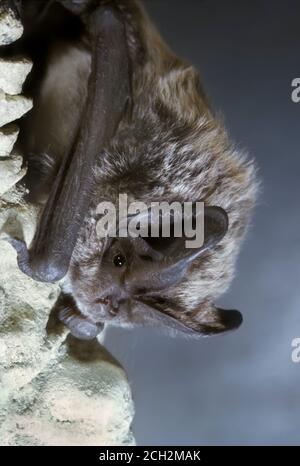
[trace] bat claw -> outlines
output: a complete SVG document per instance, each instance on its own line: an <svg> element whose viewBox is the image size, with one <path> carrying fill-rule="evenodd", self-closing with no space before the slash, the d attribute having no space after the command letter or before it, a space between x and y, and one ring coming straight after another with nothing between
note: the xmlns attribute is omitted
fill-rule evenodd
<svg viewBox="0 0 300 466"><path fill-rule="evenodd" d="M92 322L82 315L81 315L72 299L68 297L63 297L61 301L62 302L58 302L57 313L58 320L62 323L69 329L71 334L75 337L81 340L91 340L97 337L98 334L103 330L104 326L102 323L96 323Z"/></svg>
<svg viewBox="0 0 300 466"><path fill-rule="evenodd" d="M31 270L29 262L29 252L27 248L27 246L24 240L21 240L14 237L8 236L3 239L6 241L16 250L17 254L17 259L19 267L22 271L28 275L32 274L31 273Z"/></svg>

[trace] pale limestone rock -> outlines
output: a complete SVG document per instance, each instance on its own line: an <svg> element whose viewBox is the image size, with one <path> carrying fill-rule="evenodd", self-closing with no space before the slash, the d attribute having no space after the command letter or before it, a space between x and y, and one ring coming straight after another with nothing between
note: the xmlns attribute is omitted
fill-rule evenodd
<svg viewBox="0 0 300 466"><path fill-rule="evenodd" d="M5 239L8 235L22 237L30 245L35 231L39 211L35 206L26 204L18 197L15 203L0 198L0 402L0 446L55 445L134 445L131 427L134 411L130 387L125 372L109 353L95 340L91 342L81 342L70 336L65 328L57 328L48 336L46 332L48 317L59 293L59 286L55 285L35 282L21 272L16 264L16 253Z"/></svg>
<svg viewBox="0 0 300 466"><path fill-rule="evenodd" d="M8 6L8 2L4 0L1 0L0 9L0 45L7 45L15 41L21 37L23 32L23 27L20 21L16 17L14 13Z"/></svg>
<svg viewBox="0 0 300 466"><path fill-rule="evenodd" d="M29 246L33 238L40 210L37 206L26 204L24 200L25 188L15 184L25 173L20 156L10 154L18 134L18 129L14 124L0 129L0 156L4 157L0 162L0 446L53 445L134 445L131 429L134 411L130 387L125 373L116 360L95 340L91 342L81 342L70 336L65 328L54 328L49 336L46 331L49 315L59 293L59 285L48 284L35 282L21 272L17 266L16 253L6 240L8 236L22 237ZM0 96L0 126L20 117L31 108L31 102L21 96L10 97L2 92ZM12 14L6 14L0 5L0 44L15 40L21 31L20 24L14 22ZM3 27L4 19L9 27ZM13 90L6 87L6 92Z"/></svg>
<svg viewBox="0 0 300 466"><path fill-rule="evenodd" d="M21 59L9 60L0 59L0 87L5 93L13 95L20 94L22 91L22 87L25 80L32 68L32 64L29 60L20 58Z"/></svg>
<svg viewBox="0 0 300 466"><path fill-rule="evenodd" d="M0 262L1 266L0 283L0 446L55 445L134 445L134 440L130 428L134 412L130 388L125 372L107 351L95 340L91 342L80 342L69 335L66 340L67 329L62 329L47 337L45 329L49 314L59 292L59 286L35 282L20 272L16 264L16 254L10 245L4 240L0 241ZM28 213L28 208L25 204L0 210L0 230L14 234L19 233L26 222L27 238L31 239L36 224L31 225L36 212ZM10 223L7 219L13 219Z"/></svg>
<svg viewBox="0 0 300 466"><path fill-rule="evenodd" d="M12 205L16 204L17 205L21 204L23 199L25 195L29 193L25 186L21 183L14 186L8 191L4 194L1 197L2 202L7 204L8 205Z"/></svg>
<svg viewBox="0 0 300 466"><path fill-rule="evenodd" d="M16 386L10 396L8 394L6 405L10 407L6 414L6 421L0 429L0 436L4 446L20 445L63 446L76 446L133 445L134 441L130 429L133 413L130 389L123 370L111 357L107 352L96 343L77 342L72 337L68 337L66 344L60 347L60 355L57 357L57 348L52 349L54 356L52 364L42 370L23 386Z"/></svg>
<svg viewBox="0 0 300 466"><path fill-rule="evenodd" d="M32 107L32 101L25 97L20 95L16 96L11 96L6 94L2 91L0 91L0 126L3 126L19 118L29 111Z"/></svg>
<svg viewBox="0 0 300 466"><path fill-rule="evenodd" d="M0 172L1 176L0 191L0 196L12 188L18 181L22 179L26 172L26 168L22 167L23 161L22 157L14 155L4 160L0 160Z"/></svg>
<svg viewBox="0 0 300 466"><path fill-rule="evenodd" d="M13 124L11 124L4 127L5 128L0 128L0 157L7 157L12 151L14 145L17 139L19 132L17 125Z"/></svg>

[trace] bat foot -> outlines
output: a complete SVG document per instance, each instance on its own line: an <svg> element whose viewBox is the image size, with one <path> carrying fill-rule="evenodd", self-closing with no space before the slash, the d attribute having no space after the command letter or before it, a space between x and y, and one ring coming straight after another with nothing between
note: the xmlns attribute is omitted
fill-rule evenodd
<svg viewBox="0 0 300 466"><path fill-rule="evenodd" d="M102 331L105 325L101 324L95 324L91 322L86 319L83 319L79 322L75 322L73 319L73 323L71 327L69 327L71 335L74 337L81 340L92 340L96 338Z"/></svg>
<svg viewBox="0 0 300 466"><path fill-rule="evenodd" d="M48 332L53 333L53 329L60 324L64 325L69 329L71 334L76 338L82 340L93 340L104 330L104 324L91 322L91 321L80 313L72 297L62 294L61 294L51 313L47 327Z"/></svg>
<svg viewBox="0 0 300 466"><path fill-rule="evenodd" d="M63 308L58 311L58 319L69 329L71 334L76 338L82 340L91 340L97 337L98 334L103 330L104 326L103 324L96 324L90 321L85 317L81 315L77 309L71 308L68 306Z"/></svg>

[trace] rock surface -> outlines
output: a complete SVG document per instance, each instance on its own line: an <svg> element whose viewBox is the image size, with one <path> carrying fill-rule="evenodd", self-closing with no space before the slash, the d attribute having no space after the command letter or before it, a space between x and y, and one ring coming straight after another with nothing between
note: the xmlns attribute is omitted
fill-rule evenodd
<svg viewBox="0 0 300 466"><path fill-rule="evenodd" d="M16 263L16 254L12 248L4 239L6 234L23 236L29 245L35 230L37 213L33 206L26 205L22 200L15 204L1 200L0 205L0 262L1 266L0 283L0 445L133 445L134 441L130 428L132 422L134 411L130 388L125 372L107 351L95 340L91 342L81 342L67 335L67 329L62 329L48 336L46 332L48 317L59 292L59 286L35 282L20 272Z"/></svg>
<svg viewBox="0 0 300 466"><path fill-rule="evenodd" d="M10 124L3 128L0 128L0 157L5 157L9 156L17 139L19 132L19 131L18 127L14 124Z"/></svg>
<svg viewBox="0 0 300 466"><path fill-rule="evenodd" d="M31 100L21 95L14 96L6 94L0 89L0 126L3 126L21 117L32 108L32 104Z"/></svg>
<svg viewBox="0 0 300 466"><path fill-rule="evenodd" d="M19 20L16 17L14 13L10 7L8 0L1 0L0 7L0 45L7 45L15 41L21 37L23 32L23 27Z"/></svg>
<svg viewBox="0 0 300 466"><path fill-rule="evenodd" d="M12 124L0 129L0 408L0 446L57 445L134 445L134 440L131 431L131 427L134 411L130 387L125 373L119 364L97 341L81 342L70 336L65 328L53 328L49 335L46 330L49 314L59 294L59 286L36 282L20 272L17 265L15 252L6 240L7 236L22 237L29 246L34 235L39 213L37 206L27 204L24 200L25 188L16 184L25 174L22 157L13 153L13 147L18 135L18 128ZM31 108L31 101L21 96L10 96L2 92L0 96L0 126L20 117ZM5 13L1 2L0 10L0 43L9 43L17 39L22 31L22 27L13 16L11 11ZM15 83L9 83L9 74L0 78L1 87L8 92L18 92L30 68L21 60L12 73Z"/></svg>
<svg viewBox="0 0 300 466"><path fill-rule="evenodd" d="M0 59L0 87L5 93L13 95L20 94L22 91L22 86L27 76L31 70L32 64L29 60L25 59L21 59L9 60Z"/></svg>
<svg viewBox="0 0 300 466"><path fill-rule="evenodd" d="M21 179L22 179L26 172L26 168L22 168L23 160L21 156L15 156L10 157L5 160L0 161L0 172L1 176L0 191L0 196L5 193L10 189Z"/></svg>

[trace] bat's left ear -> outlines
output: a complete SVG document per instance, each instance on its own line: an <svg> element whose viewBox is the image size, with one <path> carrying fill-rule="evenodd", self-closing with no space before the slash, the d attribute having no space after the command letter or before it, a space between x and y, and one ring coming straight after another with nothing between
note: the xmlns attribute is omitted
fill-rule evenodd
<svg viewBox="0 0 300 466"><path fill-rule="evenodd" d="M240 327L243 321L242 314L237 310L227 310L218 308L211 304L211 306L208 312L206 310L203 314L203 310L198 311L195 315L190 317L188 315L185 325L190 328L192 333L196 332L204 336L210 336L235 330Z"/></svg>
<svg viewBox="0 0 300 466"><path fill-rule="evenodd" d="M142 223L146 221L147 228L150 223L152 232L152 227L156 227L158 235L141 235L148 244L150 248L159 253L164 260L165 265L171 266L176 264L181 267L186 266L208 249L214 248L223 238L228 230L228 216L226 212L223 208L216 206L205 206L204 211L193 212L192 216L180 216L177 220L172 214L166 216L162 215L152 218L150 210L141 213L134 217L135 225L138 221ZM173 231L168 230L166 236L162 232L167 221ZM194 229L190 231L188 235L186 233L185 221L190 227L194 224ZM175 235L176 225L180 227L180 233ZM192 208L196 208L196 203L194 203ZM185 220L189 219L189 225Z"/></svg>
<svg viewBox="0 0 300 466"><path fill-rule="evenodd" d="M194 225L194 229L189 231L188 235L186 234L185 221L187 217L181 217L171 216L161 213L161 215L152 217L152 213L148 210L133 217L134 223L145 223L146 227L140 229L142 241L135 241L135 250L138 255L148 256L151 260L143 264L143 267L132 271L131 277L139 288L145 288L148 290L161 290L166 289L182 280L187 271L189 266L201 255L206 251L215 247L222 239L225 235L228 229L228 216L223 208L215 206L208 206L196 213L189 216L189 226ZM167 223L171 227L164 235L164 228ZM175 233L178 224L181 228L179 234ZM152 229L156 230L157 235L152 235ZM151 231L150 236L148 233L150 223ZM133 227L129 221L129 230Z"/></svg>
<svg viewBox="0 0 300 466"><path fill-rule="evenodd" d="M164 327L168 327L172 330L188 337L197 338L204 336L211 336L235 330L241 326L243 320L242 315L238 310L225 310L217 307L212 303L205 302L201 304L194 311L185 312L178 304L154 298L147 298L142 302L153 309L152 310L156 311L158 320Z"/></svg>

